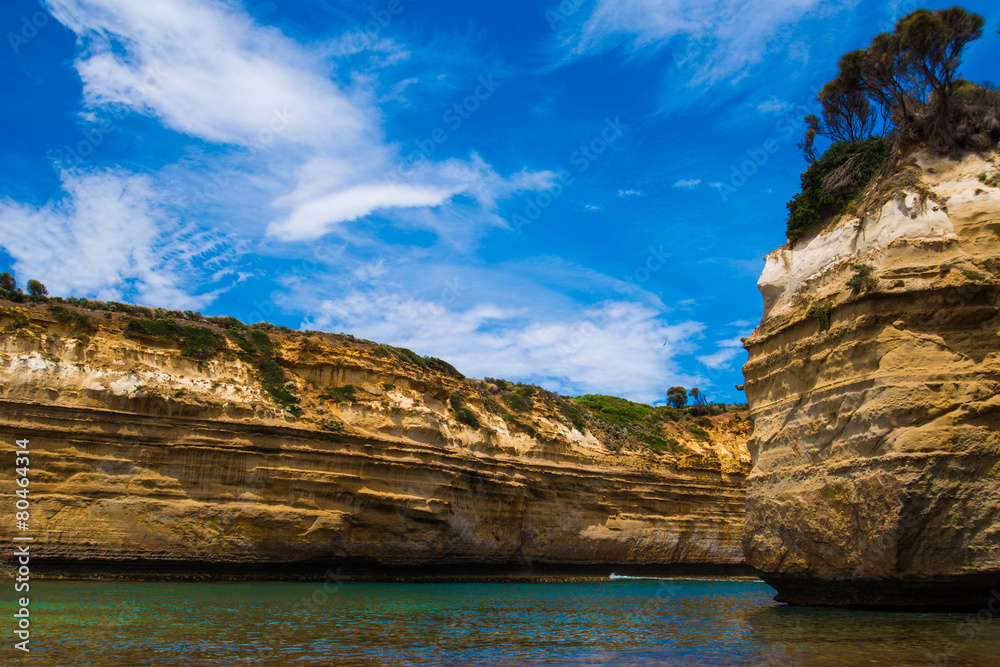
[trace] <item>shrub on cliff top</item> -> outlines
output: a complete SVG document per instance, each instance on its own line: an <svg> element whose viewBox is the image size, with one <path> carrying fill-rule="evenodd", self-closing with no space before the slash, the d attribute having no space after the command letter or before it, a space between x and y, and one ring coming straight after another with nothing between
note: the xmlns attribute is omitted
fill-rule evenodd
<svg viewBox="0 0 1000 667"><path fill-rule="evenodd" d="M787 238L793 243L809 230L818 225L831 216L842 213L850 202L868 186L876 174L887 165L891 152L890 143L881 137L855 142L839 142L832 145L821 158L811 165L801 176L802 189L786 206L789 212L786 231Z"/></svg>

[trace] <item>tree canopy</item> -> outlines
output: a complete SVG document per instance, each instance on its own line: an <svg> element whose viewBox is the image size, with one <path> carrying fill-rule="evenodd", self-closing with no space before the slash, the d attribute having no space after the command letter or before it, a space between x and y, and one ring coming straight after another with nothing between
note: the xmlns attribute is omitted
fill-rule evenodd
<svg viewBox="0 0 1000 667"><path fill-rule="evenodd" d="M890 134L900 143L926 142L942 152L962 148L986 148L1000 137L1000 98L991 87L970 85L990 93L960 95L960 91L971 84L959 77L962 54L970 43L982 36L983 18L960 7L935 10L918 9L899 20L893 31L876 35L867 48L850 52L841 57L836 78L826 84L817 97L823 108L820 116L807 117L807 134L803 147L810 162L816 161L813 142L817 135L837 141L855 142Z"/></svg>

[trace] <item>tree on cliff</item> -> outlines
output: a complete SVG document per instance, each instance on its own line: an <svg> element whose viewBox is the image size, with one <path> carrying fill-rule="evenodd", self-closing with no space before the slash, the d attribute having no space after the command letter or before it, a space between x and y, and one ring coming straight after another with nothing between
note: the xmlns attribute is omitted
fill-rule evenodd
<svg viewBox="0 0 1000 667"><path fill-rule="evenodd" d="M679 408L686 404L688 396L687 391L684 387L679 386L669 387L667 394L668 403L675 408Z"/></svg>
<svg viewBox="0 0 1000 667"><path fill-rule="evenodd" d="M958 7L933 11L919 9L900 19L893 31L876 35L868 47L847 53L840 59L838 76L824 86L818 97L822 107L822 117L807 118L807 148L812 148L811 137L823 136L835 141L855 142L892 133L898 144L925 142L944 152L956 148L985 148L991 144L991 135L1000 136L1000 119L996 97L976 100L958 93L965 83L958 76L963 52L971 42L981 37L984 23L982 17Z"/></svg>
<svg viewBox="0 0 1000 667"><path fill-rule="evenodd" d="M983 35L983 18L958 7L936 10L917 10L900 19L893 31L876 35L867 48L849 52L840 59L838 76L824 86L818 96L822 113L807 116L805 139L799 144L810 166L802 176L802 190L788 204L789 213L786 235L791 243L833 215L845 212L880 174L892 169L891 161L911 147L925 145L941 153L989 149L1000 141L1000 91L988 84L978 85L958 77L962 55L968 45ZM816 138L824 137L833 142L821 157L817 158Z"/></svg>
<svg viewBox="0 0 1000 667"><path fill-rule="evenodd" d="M0 288L7 290L12 292L16 290L17 284L16 279L8 272L0 273Z"/></svg>
<svg viewBox="0 0 1000 667"><path fill-rule="evenodd" d="M40 281L34 280L29 280L27 284L27 289L30 296L47 296L48 294L47 288Z"/></svg>

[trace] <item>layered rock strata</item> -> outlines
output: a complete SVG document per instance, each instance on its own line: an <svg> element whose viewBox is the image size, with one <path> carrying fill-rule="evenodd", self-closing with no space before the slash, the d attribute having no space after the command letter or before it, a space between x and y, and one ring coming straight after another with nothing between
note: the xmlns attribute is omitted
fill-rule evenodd
<svg viewBox="0 0 1000 667"><path fill-rule="evenodd" d="M483 424L479 429L464 425L448 407L448 396L470 388L466 380L384 359L361 346L341 345L302 333L276 338L281 364L302 396L302 415L289 415L262 390L255 367L234 351L202 362L186 358L170 342L124 336L113 319L84 334L53 321L45 309L8 306L0 323L0 420L4 451L11 457L16 438L30 440L32 563L47 574L311 576L337 565L348 576L375 578L429 572L439 575L524 573L671 566L739 566L749 421L732 416L714 418L713 444L692 437L674 454L610 451L596 437L539 413L530 416L531 432L515 429L470 392L467 406ZM317 387L349 383L358 391L353 401L319 401ZM13 497L13 475L0 476L0 496Z"/></svg>
<svg viewBox="0 0 1000 667"><path fill-rule="evenodd" d="M744 542L745 557L779 593L777 599L792 603L848 606L985 608L1000 579L1000 188L983 185L980 175L997 173L997 155L974 156L955 162L920 153L893 178L900 185L874 216L863 219L844 216L810 237L770 253L758 285L766 303L763 320L747 343L746 390L756 428L749 445L754 464L749 480Z"/></svg>

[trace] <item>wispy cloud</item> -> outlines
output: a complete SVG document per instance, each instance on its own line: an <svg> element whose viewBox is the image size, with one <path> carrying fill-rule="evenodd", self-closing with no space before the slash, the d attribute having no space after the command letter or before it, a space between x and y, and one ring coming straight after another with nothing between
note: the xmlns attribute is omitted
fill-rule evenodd
<svg viewBox="0 0 1000 667"><path fill-rule="evenodd" d="M542 316L532 312L480 302L461 310L436 301L405 296L377 289L355 292L318 304L315 314L303 325L309 328L340 329L448 359L465 374L480 377L488 375L529 379L553 390L571 394L609 392L646 402L662 400L665 387L678 383L693 384L701 379L680 372L675 356L693 350L692 340L704 327L694 321L668 323L659 310L633 303L609 301L580 309L568 317Z"/></svg>
<svg viewBox="0 0 1000 667"><path fill-rule="evenodd" d="M751 67L760 62L785 29L807 15L820 11L831 13L847 9L855 3L842 3L835 7L824 7L820 0L715 0L704 2L693 0L597 0L591 11L582 22L567 22L561 35L564 52L569 59L623 45L632 50L675 48L677 63L693 73L693 80L710 83L723 79L740 78ZM800 48L794 57L802 59Z"/></svg>
<svg viewBox="0 0 1000 667"><path fill-rule="evenodd" d="M158 119L167 128L214 144L243 147L258 152L257 144L266 143L267 156L255 166L258 173L280 163L269 175L286 193L274 198L269 235L279 241L313 240L335 229L338 224L356 221L375 212L390 216L399 211L440 208L460 193L474 199L478 206L462 210L466 216L496 225L495 202L518 191L548 187L552 176L549 172L522 172L505 178L474 156L466 160L435 161L423 156L416 166L403 160L397 145L385 138L378 98L370 87L337 80L329 76L331 52L350 56L360 49L372 49L392 60L405 59L409 54L392 41L346 39L313 48L301 45L275 29L258 25L245 13L218 3L193 0L161 0L153 5L102 0L52 0L52 14L80 37L82 48L74 63L83 83L84 99L90 108L122 108ZM389 97L397 97L415 81L410 76L390 84Z"/></svg>
<svg viewBox="0 0 1000 667"><path fill-rule="evenodd" d="M682 179L675 182L672 187L684 189L693 189L702 182L701 179Z"/></svg>
<svg viewBox="0 0 1000 667"><path fill-rule="evenodd" d="M757 110L763 113L779 114L792 107L792 104L786 101L780 100L775 96L771 96L770 98L757 105Z"/></svg>
<svg viewBox="0 0 1000 667"><path fill-rule="evenodd" d="M643 192L639 190L633 189L619 189L617 195L620 198L635 197L639 197L643 196Z"/></svg>
<svg viewBox="0 0 1000 667"><path fill-rule="evenodd" d="M169 210L170 202L148 176L112 171L90 173L62 172L63 197L36 207L7 200L0 201L0 244L15 260L14 270L20 275L43 279L53 294L95 294L100 298L119 299L130 292L145 302L169 307L200 308L211 301L224 286L217 283L228 275L239 254L217 234L177 222L177 213ZM214 290L204 289L215 282Z"/></svg>

